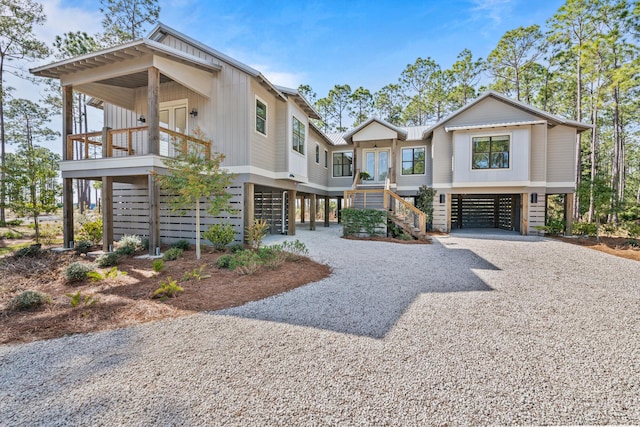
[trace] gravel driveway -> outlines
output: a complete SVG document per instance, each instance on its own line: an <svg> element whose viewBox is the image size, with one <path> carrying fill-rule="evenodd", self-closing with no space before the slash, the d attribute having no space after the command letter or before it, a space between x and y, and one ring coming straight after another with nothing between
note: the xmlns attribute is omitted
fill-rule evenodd
<svg viewBox="0 0 640 427"><path fill-rule="evenodd" d="M306 243L314 259L331 264L335 273L329 278L284 294L237 308L108 332L80 335L23 345L0 346L0 425L337 425L582 424L640 424L640 263L548 239L507 235L483 236L456 234L436 238L433 245L407 245L339 239L339 226L312 232L300 229L297 237ZM269 242L285 239L273 236Z"/></svg>

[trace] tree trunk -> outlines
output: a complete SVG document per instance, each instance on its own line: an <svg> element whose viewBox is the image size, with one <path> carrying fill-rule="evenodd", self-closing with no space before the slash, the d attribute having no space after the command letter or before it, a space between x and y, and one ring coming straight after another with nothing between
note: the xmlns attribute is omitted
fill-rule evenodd
<svg viewBox="0 0 640 427"><path fill-rule="evenodd" d="M200 260L201 256L201 250L200 245L201 241L200 232L200 203L199 198L196 202L195 211L196 209L196 225L196 256L197 260Z"/></svg>
<svg viewBox="0 0 640 427"><path fill-rule="evenodd" d="M618 223L618 214L615 208L619 194L620 182L620 165L621 157L620 140L619 117L619 86L615 85L613 97L614 102L613 121L613 152L612 175L612 184L611 211L612 209L611 219L614 223Z"/></svg>
<svg viewBox="0 0 640 427"><path fill-rule="evenodd" d="M578 221L580 217L580 198L578 189L581 183L582 162L581 147L581 134L579 133L576 138L576 178L575 182L576 186L576 190L574 198L574 205L573 220ZM580 55L581 55L581 44L578 50L578 55L576 65L576 121L580 122L582 118L582 71Z"/></svg>
<svg viewBox="0 0 640 427"><path fill-rule="evenodd" d="M0 55L0 126L1 156L0 171L1 169L0 178L0 224L5 225L6 223L5 211L6 195L6 174L5 170L6 158L6 139L5 132L4 109L4 92L3 75L4 55Z"/></svg>

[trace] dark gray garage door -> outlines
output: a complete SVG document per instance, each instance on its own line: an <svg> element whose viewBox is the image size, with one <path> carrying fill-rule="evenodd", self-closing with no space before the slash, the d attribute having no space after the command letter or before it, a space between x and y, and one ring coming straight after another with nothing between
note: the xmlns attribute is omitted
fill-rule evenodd
<svg viewBox="0 0 640 427"><path fill-rule="evenodd" d="M496 228L519 231L520 195L516 194L500 195L452 195L452 204L451 208L452 222L452 228Z"/></svg>

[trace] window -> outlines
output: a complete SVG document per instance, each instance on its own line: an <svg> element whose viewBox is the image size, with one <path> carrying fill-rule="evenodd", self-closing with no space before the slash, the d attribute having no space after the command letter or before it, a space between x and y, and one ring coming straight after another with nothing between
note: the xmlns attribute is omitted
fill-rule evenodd
<svg viewBox="0 0 640 427"><path fill-rule="evenodd" d="M256 99L256 131L266 136L267 134L267 108L266 104L262 102L258 99Z"/></svg>
<svg viewBox="0 0 640 427"><path fill-rule="evenodd" d="M420 175L425 173L425 147L420 147L416 148L402 148L402 175Z"/></svg>
<svg viewBox="0 0 640 427"><path fill-rule="evenodd" d="M316 144L315 151L315 161L318 165L320 162L320 149L319 145Z"/></svg>
<svg viewBox="0 0 640 427"><path fill-rule="evenodd" d="M301 154L305 154L304 148L305 142L305 125L295 117L293 117L293 139L292 137L293 145L293 150Z"/></svg>
<svg viewBox="0 0 640 427"><path fill-rule="evenodd" d="M327 168L328 168L328 152L325 148L324 153L324 167Z"/></svg>
<svg viewBox="0 0 640 427"><path fill-rule="evenodd" d="M501 136L477 137L472 138L472 169L502 169L509 168L510 137L506 134Z"/></svg>
<svg viewBox="0 0 640 427"><path fill-rule="evenodd" d="M333 177L341 177L352 176L352 160L353 154L350 152L343 152L339 153L333 153Z"/></svg>

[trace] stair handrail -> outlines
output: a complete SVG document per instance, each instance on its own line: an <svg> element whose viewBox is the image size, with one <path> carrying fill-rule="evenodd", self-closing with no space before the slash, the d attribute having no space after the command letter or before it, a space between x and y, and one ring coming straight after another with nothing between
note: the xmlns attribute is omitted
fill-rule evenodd
<svg viewBox="0 0 640 427"><path fill-rule="evenodd" d="M385 197L389 197L398 204L400 205L400 207L412 214L414 218L414 226L415 224L416 217L418 221L417 227L419 228L421 233L426 234L426 214L414 206L403 199L393 191L384 189ZM394 207L394 211L398 210Z"/></svg>

